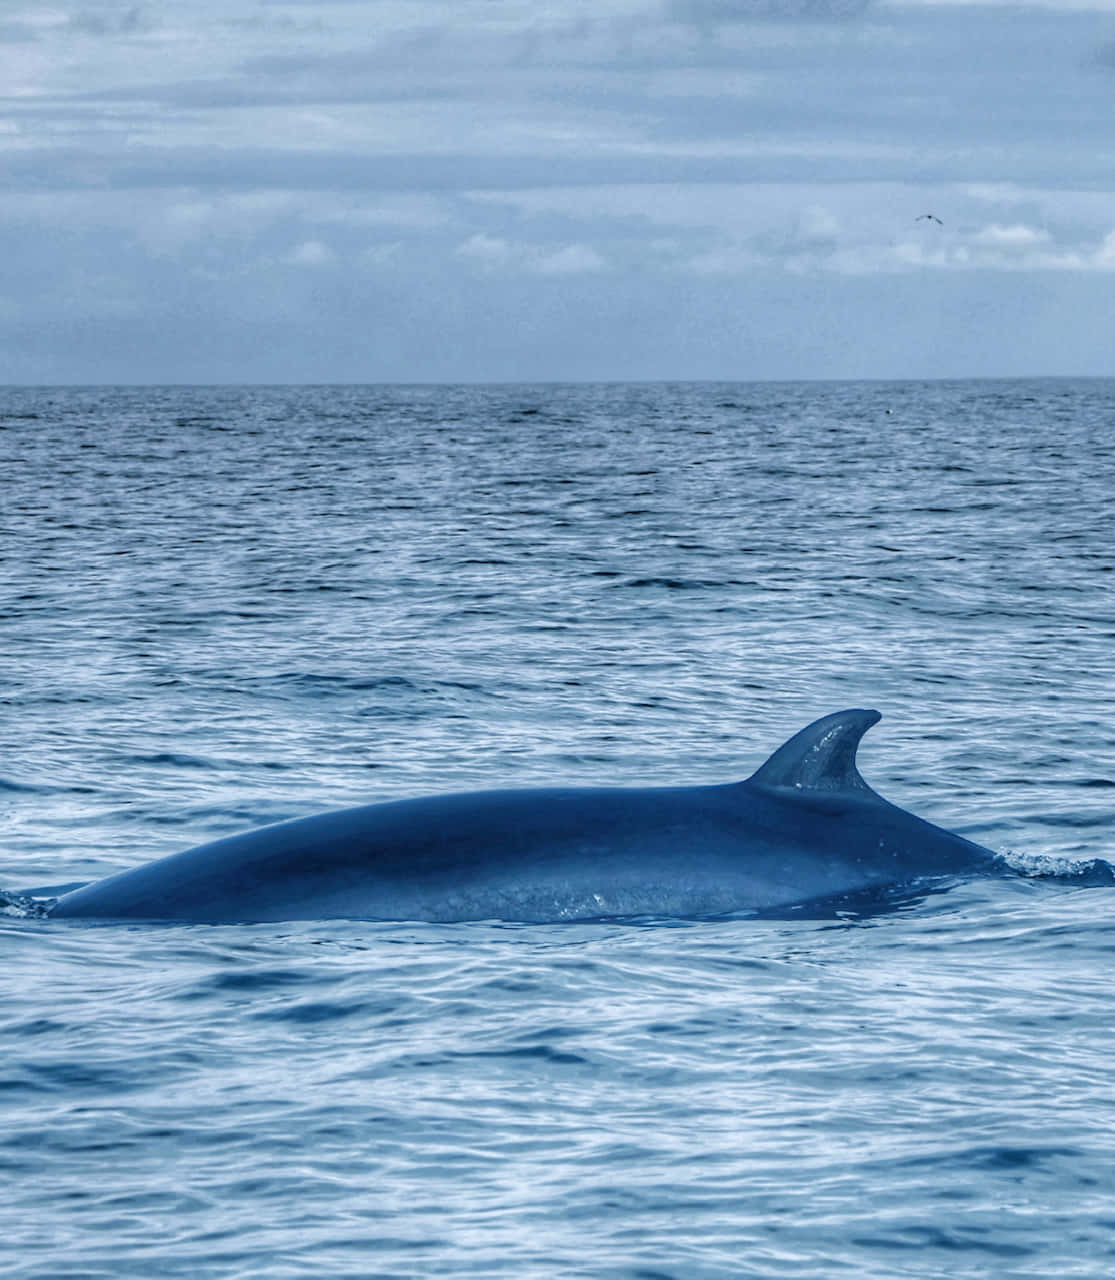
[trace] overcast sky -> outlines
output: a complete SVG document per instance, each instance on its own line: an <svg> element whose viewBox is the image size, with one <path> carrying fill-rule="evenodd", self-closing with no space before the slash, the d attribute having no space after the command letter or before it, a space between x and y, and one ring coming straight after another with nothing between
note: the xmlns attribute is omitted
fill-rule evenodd
<svg viewBox="0 0 1115 1280"><path fill-rule="evenodd" d="M88 0L73 7L0 0L0 382L187 382L896 377L1115 373L1115 0L967 4L922 0L186 0L170 5Z"/></svg>

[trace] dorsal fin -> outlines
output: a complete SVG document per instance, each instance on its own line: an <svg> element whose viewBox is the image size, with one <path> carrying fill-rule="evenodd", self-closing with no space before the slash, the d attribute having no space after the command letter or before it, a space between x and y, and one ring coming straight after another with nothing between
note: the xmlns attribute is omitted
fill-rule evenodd
<svg viewBox="0 0 1115 1280"><path fill-rule="evenodd" d="M856 769L856 751L864 733L882 718L878 710L850 709L825 716L807 726L781 746L747 781L758 785L830 793L852 790L874 794Z"/></svg>

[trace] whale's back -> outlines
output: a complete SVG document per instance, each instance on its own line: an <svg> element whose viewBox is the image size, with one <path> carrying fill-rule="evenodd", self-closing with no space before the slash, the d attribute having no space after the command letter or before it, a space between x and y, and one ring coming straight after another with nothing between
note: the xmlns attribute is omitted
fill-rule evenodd
<svg viewBox="0 0 1115 1280"><path fill-rule="evenodd" d="M553 921L620 916L695 916L763 910L959 870L993 855L886 802L865 784L855 768L856 747L879 713L857 709L826 717L798 733L745 782L710 786L653 788L560 788L480 792L374 804L282 823L214 841L64 894L53 909L54 916L226 922L342 917L442 921L485 919Z"/></svg>

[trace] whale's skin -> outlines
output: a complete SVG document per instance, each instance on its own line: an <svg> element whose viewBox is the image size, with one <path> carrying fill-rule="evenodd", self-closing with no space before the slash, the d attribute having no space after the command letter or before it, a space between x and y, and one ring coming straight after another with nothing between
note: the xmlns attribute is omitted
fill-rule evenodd
<svg viewBox="0 0 1115 1280"><path fill-rule="evenodd" d="M275 824L204 844L63 894L50 912L52 916L226 924L338 918L446 922L497 920L531 923L645 916L690 918L737 912L769 912L803 903L988 868L996 854L896 807L873 792L857 773L854 756L862 733L880 718L878 712L857 709L826 716L795 735L747 781L716 785L637 788L555 788L489 791L385 802Z"/></svg>

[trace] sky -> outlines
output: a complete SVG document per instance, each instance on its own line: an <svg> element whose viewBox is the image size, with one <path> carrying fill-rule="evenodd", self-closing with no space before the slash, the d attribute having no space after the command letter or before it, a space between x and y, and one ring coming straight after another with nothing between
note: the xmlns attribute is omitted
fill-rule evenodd
<svg viewBox="0 0 1115 1280"><path fill-rule="evenodd" d="M71 7L0 0L0 383L394 382L1115 375L1115 0L962 3L938 0L185 0L172 4L88 0Z"/></svg>

